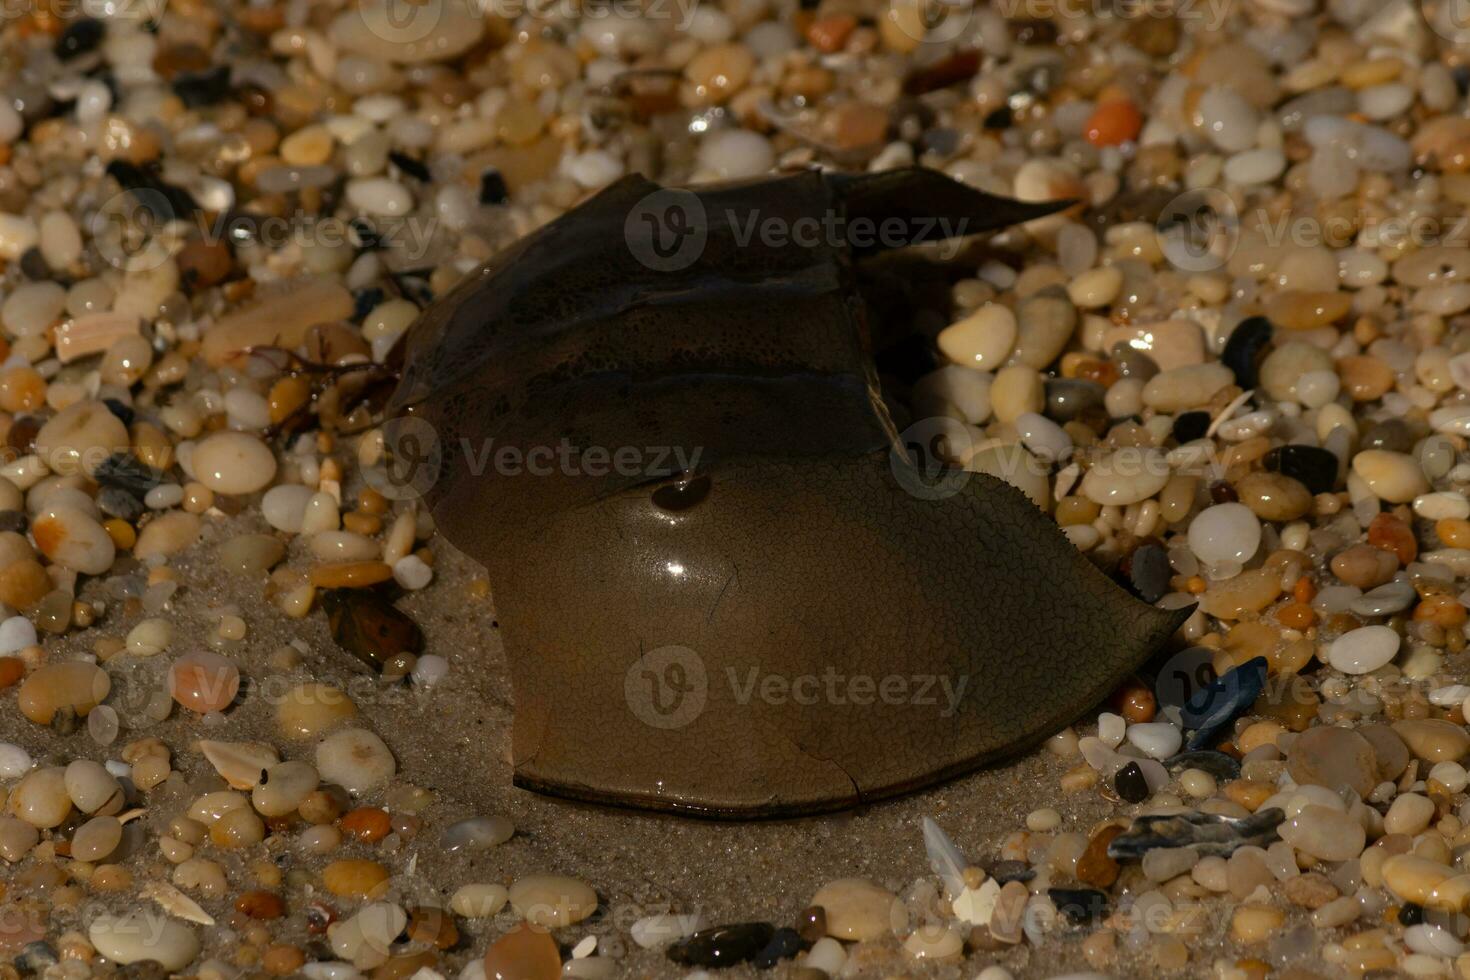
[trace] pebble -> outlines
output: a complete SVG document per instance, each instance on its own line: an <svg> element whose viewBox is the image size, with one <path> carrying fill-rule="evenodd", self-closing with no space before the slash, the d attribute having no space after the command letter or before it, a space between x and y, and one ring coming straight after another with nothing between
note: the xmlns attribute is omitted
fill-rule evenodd
<svg viewBox="0 0 1470 980"><path fill-rule="evenodd" d="M63 769L58 766L31 770L10 790L7 807L10 814L39 829L48 829L61 825L72 811L72 804L66 789Z"/></svg>
<svg viewBox="0 0 1470 980"><path fill-rule="evenodd" d="M1295 815L1283 822L1278 829L1281 838L1296 848L1322 861L1344 861L1357 857L1362 851L1366 838L1364 828L1356 819L1343 811L1314 804L1304 807Z"/></svg>
<svg viewBox="0 0 1470 980"><path fill-rule="evenodd" d="M766 948L775 934L775 927L762 921L719 926L705 929L677 942L668 948L667 955L670 960L685 966L723 968L752 960Z"/></svg>
<svg viewBox="0 0 1470 980"><path fill-rule="evenodd" d="M308 682L293 687L282 696L276 706L275 715L276 726L283 736L292 740L314 740L358 716L357 708L347 693L337 687L319 682Z"/></svg>
<svg viewBox="0 0 1470 980"><path fill-rule="evenodd" d="M809 904L823 908L826 916L828 934L840 939L859 942L875 940L893 932L896 921L901 921L902 907L896 895L863 878L844 878L827 882L814 894Z"/></svg>
<svg viewBox="0 0 1470 980"><path fill-rule="evenodd" d="M1129 726L1126 734L1129 742L1149 756L1156 759L1166 759L1177 753L1182 744L1182 734L1176 726L1167 722L1152 722Z"/></svg>
<svg viewBox="0 0 1470 980"><path fill-rule="evenodd" d="M1207 363L1177 368L1162 372L1146 382L1142 395L1145 404L1159 412L1170 414L1207 404L1219 390L1233 383L1234 375L1228 367L1218 363Z"/></svg>
<svg viewBox="0 0 1470 980"><path fill-rule="evenodd" d="M91 575L99 575L110 569L116 556L116 544L102 525L80 508L62 504L46 508L33 519L31 529L38 550L54 563L68 569Z"/></svg>
<svg viewBox="0 0 1470 980"><path fill-rule="evenodd" d="M1408 503L1416 497L1429 491L1430 487L1420 467L1413 457L1403 453L1380 450L1366 450L1353 457L1352 470L1363 479L1371 491L1381 499L1393 503Z"/></svg>
<svg viewBox="0 0 1470 980"><path fill-rule="evenodd" d="M508 890L505 886L494 883L471 883L459 887L450 898L450 908L457 914L467 918L493 918L509 900Z"/></svg>
<svg viewBox="0 0 1470 980"><path fill-rule="evenodd" d="M1233 373L1236 385L1245 390L1255 389L1264 362L1280 354L1280 347L1275 351L1269 350L1274 328L1265 317L1256 316L1243 319L1231 332L1221 353L1220 360ZM1278 400L1283 400L1287 396L1278 394L1266 385L1268 393ZM1332 364L1323 354L1323 360L1328 368ZM1287 344L1282 346L1308 346Z"/></svg>
<svg viewBox="0 0 1470 980"><path fill-rule="evenodd" d="M1392 729L1403 741L1414 756L1432 764L1459 761L1470 751L1470 734L1461 726L1443 719L1405 719L1393 723Z"/></svg>
<svg viewBox="0 0 1470 980"><path fill-rule="evenodd" d="M206 487L218 493L240 495L253 493L269 485L276 473L276 460L270 449L255 436L241 432L219 432L205 438L195 446L190 461L193 474Z"/></svg>
<svg viewBox="0 0 1470 980"><path fill-rule="evenodd" d="M267 817L283 817L295 812L312 792L317 789L319 781L317 770L309 764L298 760L287 760L266 767L263 776L251 790L251 803L255 810Z"/></svg>
<svg viewBox="0 0 1470 980"><path fill-rule="evenodd" d="M941 352L954 364L983 371L996 371L1010 354L1016 341L1018 329L1016 316L1009 308L995 304L987 304L968 316L945 328L938 336L936 341Z"/></svg>
<svg viewBox="0 0 1470 980"><path fill-rule="evenodd" d="M1098 504L1125 506L1146 500L1161 491L1168 482L1171 474L1165 457L1156 450L1145 450L1140 453L1117 453L1094 464L1084 476L1080 488L1082 495Z"/></svg>
<svg viewBox="0 0 1470 980"><path fill-rule="evenodd" d="M95 863L104 859L113 854L122 841L123 827L116 817L104 815L92 818L76 830L72 836L71 849L73 859Z"/></svg>
<svg viewBox="0 0 1470 980"><path fill-rule="evenodd" d="M1421 905L1429 904L1437 887L1455 875L1449 867L1436 861L1410 854L1396 854L1383 861L1381 872L1383 881L1387 888L1401 900Z"/></svg>
<svg viewBox="0 0 1470 980"><path fill-rule="evenodd" d="M271 488L264 493L261 502L261 511L264 518L273 528L293 534L300 533L308 504L315 493L311 488L298 484L283 484Z"/></svg>
<svg viewBox="0 0 1470 980"><path fill-rule="evenodd" d="M1401 642L1398 633L1386 626L1372 625L1349 631L1333 641L1328 653L1328 661L1334 668L1349 674L1365 674L1376 670L1390 662L1397 653Z"/></svg>
<svg viewBox="0 0 1470 980"><path fill-rule="evenodd" d="M1263 464L1268 471L1278 472L1299 481L1313 494L1330 493L1337 484L1340 465L1337 457L1331 452L1318 447L1298 444L1289 444L1270 450L1263 458Z"/></svg>
<svg viewBox="0 0 1470 980"><path fill-rule="evenodd" d="M21 776L35 765L34 761L31 755L23 748L13 743L0 743L0 779L14 779Z"/></svg>
<svg viewBox="0 0 1470 980"><path fill-rule="evenodd" d="M45 665L36 669L21 682L17 697L17 704L23 714L31 721L41 725L50 725L58 711L70 712L80 717L86 715L107 697L111 689L111 682L107 672L93 664L77 661L72 661Z"/></svg>
<svg viewBox="0 0 1470 980"><path fill-rule="evenodd" d="M25 821L13 816L0 816L0 857L12 864L19 862L39 843L41 830Z"/></svg>
<svg viewBox="0 0 1470 980"><path fill-rule="evenodd" d="M389 880L389 871L377 862L364 859L342 859L328 864L322 871L323 886L332 894L340 897L362 899L376 896Z"/></svg>
<svg viewBox="0 0 1470 980"><path fill-rule="evenodd" d="M547 932L526 923L519 923L493 942L488 948L483 960L484 976L490 980L557 980L562 974L561 957L556 943Z"/></svg>
<svg viewBox="0 0 1470 980"><path fill-rule="evenodd" d="M63 779L68 796L79 811L86 814L93 814L101 812L112 813L121 809L124 801L124 793L118 780L100 764L91 760L79 759L73 761L65 767Z"/></svg>
<svg viewBox="0 0 1470 980"><path fill-rule="evenodd" d="M240 671L230 659L210 651L197 651L180 657L170 666L167 677L170 696L182 706L200 714L222 711L234 701L240 689Z"/></svg>
<svg viewBox="0 0 1470 980"><path fill-rule="evenodd" d="M1287 771L1298 784L1322 786L1335 791L1342 786L1348 787L1365 799L1379 780L1375 748L1360 732L1337 726L1318 726L1301 733L1292 743L1287 755Z"/></svg>
<svg viewBox="0 0 1470 980"><path fill-rule="evenodd" d="M509 840L515 830L510 820L500 816L480 816L456 822L447 828L441 840L444 850L451 853L462 850L469 851L487 850Z"/></svg>
<svg viewBox="0 0 1470 980"><path fill-rule="evenodd" d="M551 874L534 874L518 878L509 888L509 902L520 916L532 925L550 929L577 923L585 919L596 911L599 901L595 892L590 886L573 877Z"/></svg>
<svg viewBox="0 0 1470 980"><path fill-rule="evenodd" d="M391 752L376 734L362 729L348 728L329 735L317 746L315 755L316 769L324 781L339 785L354 795L361 795L386 786L396 772L396 763Z"/></svg>
<svg viewBox="0 0 1470 980"><path fill-rule="evenodd" d="M1207 564L1230 562L1243 563L1251 558L1259 548L1262 532L1260 520L1248 507L1239 503L1224 503L1202 510L1191 522L1188 533L1189 547L1199 559Z"/></svg>
<svg viewBox="0 0 1470 980"><path fill-rule="evenodd" d="M88 928L87 938L99 954L120 965L153 961L169 972L179 972L192 962L202 947L194 931L182 922L147 910L138 910L121 915L104 914L97 917Z"/></svg>
<svg viewBox="0 0 1470 980"><path fill-rule="evenodd" d="M106 460L117 453L127 451L130 443L126 427L106 405L100 402L83 400L63 409L45 423L35 435L34 450L52 472L62 475L81 473L91 475Z"/></svg>
<svg viewBox="0 0 1470 980"><path fill-rule="evenodd" d="M644 917L633 922L630 928L630 934L636 944L642 948L659 948L700 931L703 927L702 917L697 914L682 914L665 913Z"/></svg>

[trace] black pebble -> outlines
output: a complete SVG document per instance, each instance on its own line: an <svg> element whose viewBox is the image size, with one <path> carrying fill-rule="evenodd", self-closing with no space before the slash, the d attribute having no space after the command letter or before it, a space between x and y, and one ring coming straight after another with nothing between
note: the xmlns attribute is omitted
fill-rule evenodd
<svg viewBox="0 0 1470 980"><path fill-rule="evenodd" d="M1175 417L1172 428L1172 434L1178 443L1182 444L1204 437L1210 424L1211 419L1209 413L1202 411L1189 411L1182 413Z"/></svg>
<svg viewBox="0 0 1470 980"><path fill-rule="evenodd" d="M134 420L135 414L132 407L115 398L106 398L102 400L111 413L116 417L126 426L130 426Z"/></svg>
<svg viewBox="0 0 1470 980"><path fill-rule="evenodd" d="M1157 601L1168 592L1172 572L1167 552L1161 545L1150 542L1141 545L1129 556L1127 568L1129 584L1140 599L1151 604Z"/></svg>
<svg viewBox="0 0 1470 980"><path fill-rule="evenodd" d="M1014 114L1010 104L1004 104L987 115L984 119L982 124L984 129L991 130L1003 130L1011 128L1014 123Z"/></svg>
<svg viewBox="0 0 1470 980"><path fill-rule="evenodd" d="M1149 797L1149 789L1142 770L1137 762L1130 762L1117 771L1114 778L1114 786L1117 793L1125 802L1139 804Z"/></svg>
<svg viewBox="0 0 1470 980"><path fill-rule="evenodd" d="M92 51L100 44L105 34L105 26L101 21L90 18L82 18L70 23L56 41L54 51L58 58L64 61Z"/></svg>
<svg viewBox="0 0 1470 980"><path fill-rule="evenodd" d="M1099 383L1084 379L1048 379L1045 384L1045 394L1047 406L1047 415L1061 424L1077 419L1079 415L1089 410L1102 408L1107 390Z"/></svg>
<svg viewBox="0 0 1470 980"><path fill-rule="evenodd" d="M228 66L220 65L205 71L181 73L172 80L173 90L187 108L199 108L215 104L223 100L230 92L230 70Z"/></svg>
<svg viewBox="0 0 1470 980"><path fill-rule="evenodd" d="M18 972L23 975L32 974L40 974L50 967L56 965L59 960L57 953L50 945L43 941L35 941L25 945L15 959L14 964Z"/></svg>
<svg viewBox="0 0 1470 980"><path fill-rule="evenodd" d="M399 169L409 176L421 182L429 182L431 178L430 171L424 163L399 151L393 150L388 153L388 160Z"/></svg>
<svg viewBox="0 0 1470 980"><path fill-rule="evenodd" d="M141 499L150 490L163 482L163 474L142 462L130 453L119 452L112 455L99 464L93 474L94 480L103 487L117 487Z"/></svg>
<svg viewBox="0 0 1470 980"><path fill-rule="evenodd" d="M1264 316L1253 316L1242 321L1230 335L1221 356L1221 361L1233 372L1237 383L1243 390L1257 387L1259 367L1270 345L1274 328Z"/></svg>
<svg viewBox="0 0 1470 980"><path fill-rule="evenodd" d="M1014 881L1026 882L1035 877L1035 871L1023 861L1013 860L1002 860L994 864L989 870L989 874L1001 885Z"/></svg>
<svg viewBox="0 0 1470 980"><path fill-rule="evenodd" d="M51 271L38 247L32 247L23 252L20 258L19 264L22 274L28 279L35 281L51 279Z"/></svg>
<svg viewBox="0 0 1470 980"><path fill-rule="evenodd" d="M0 532L7 531L13 531L19 533L24 533L28 525L28 520L25 512L10 510L0 510Z"/></svg>
<svg viewBox="0 0 1470 980"><path fill-rule="evenodd" d="M379 249L382 245L381 236L370 224L361 219L353 219L349 224L350 237L357 248L368 251Z"/></svg>
<svg viewBox="0 0 1470 980"><path fill-rule="evenodd" d="M722 968L751 960L763 951L771 942L776 931L773 925L763 922L753 922L712 927L695 933L671 946L667 954L670 960L683 965L711 968Z"/></svg>
<svg viewBox="0 0 1470 980"><path fill-rule="evenodd" d="M1424 923L1425 911L1422 906L1406 901L1398 910L1398 919L1401 925L1408 927Z"/></svg>
<svg viewBox="0 0 1470 980"><path fill-rule="evenodd" d="M508 201L509 195L508 189L502 176L498 170L489 169L481 173L479 195L480 204L495 205L503 204Z"/></svg>
<svg viewBox="0 0 1470 980"><path fill-rule="evenodd" d="M753 959L753 965L761 969L770 969L782 960L791 959L810 945L793 929L784 927L777 930L767 944Z"/></svg>
<svg viewBox="0 0 1470 980"><path fill-rule="evenodd" d="M127 491L115 486L101 488L97 496L98 507L106 515L132 521L143 513L145 506L137 497Z"/></svg>
<svg viewBox="0 0 1470 980"><path fill-rule="evenodd" d="M164 181L153 171L120 159L115 159L107 165L106 172L125 190L131 192L138 205L153 214L155 218L164 221L189 218L198 210L198 205L188 191Z"/></svg>
<svg viewBox="0 0 1470 980"><path fill-rule="evenodd" d="M1265 456L1263 462L1266 470L1280 473L1295 479L1305 485L1312 494L1330 493L1337 484L1339 465L1337 457L1329 451L1318 447L1296 444L1290 444L1270 450Z"/></svg>
<svg viewBox="0 0 1470 980"><path fill-rule="evenodd" d="M1080 925L1100 919L1105 916L1108 910L1108 896L1103 892L1095 889L1081 888L1076 889L1064 888L1049 888L1048 895L1060 914L1072 923Z"/></svg>
<svg viewBox="0 0 1470 980"><path fill-rule="evenodd" d="M354 305L353 320L357 322L363 321L371 310L381 303L385 297L384 291L377 287L368 287L357 291L354 295Z"/></svg>

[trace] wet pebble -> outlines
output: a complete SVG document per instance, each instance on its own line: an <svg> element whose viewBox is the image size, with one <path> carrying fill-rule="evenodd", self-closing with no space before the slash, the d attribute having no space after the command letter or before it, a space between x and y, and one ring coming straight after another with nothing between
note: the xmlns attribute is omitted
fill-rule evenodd
<svg viewBox="0 0 1470 980"><path fill-rule="evenodd" d="M762 921L719 926L703 930L670 946L667 953L670 960L685 966L721 968L752 960L771 943L776 927Z"/></svg>
<svg viewBox="0 0 1470 980"><path fill-rule="evenodd" d="M531 874L519 878L509 887L509 901L512 906L528 923L545 928L555 928L580 922L596 911L598 904L597 894L589 885L573 877L551 874Z"/></svg>
<svg viewBox="0 0 1470 980"><path fill-rule="evenodd" d="M1328 653L1328 661L1334 668L1350 674L1360 674L1369 673L1389 663L1397 653L1401 642L1398 633L1386 626L1372 625L1349 631L1333 641Z"/></svg>
<svg viewBox="0 0 1470 980"><path fill-rule="evenodd" d="M515 830L510 820L500 816L479 816L456 822L447 828L441 840L442 845L446 852L487 850L509 840Z"/></svg>
<svg viewBox="0 0 1470 980"><path fill-rule="evenodd" d="M845 878L828 882L814 894L809 904L823 908L826 916L828 934L837 938L852 941L864 941L876 939L892 932L895 912L902 912L896 895L865 879L857 878Z"/></svg>
<svg viewBox="0 0 1470 980"><path fill-rule="evenodd" d="M239 495L253 493L269 485L275 475L277 466L274 454L259 438L244 432L220 432L205 438L196 445L189 461L195 478L211 490L221 494Z"/></svg>
<svg viewBox="0 0 1470 980"><path fill-rule="evenodd" d="M396 763L391 752L377 734L361 729L344 729L327 736L317 747L315 755L316 769L324 781L339 785L354 795L361 795L385 786L396 772Z"/></svg>
<svg viewBox="0 0 1470 980"><path fill-rule="evenodd" d="M104 914L94 919L88 930L88 939L99 954L116 963L124 965L149 961L154 961L170 972L182 971L198 955L201 945L196 933L182 922L148 910L138 910L119 916Z"/></svg>

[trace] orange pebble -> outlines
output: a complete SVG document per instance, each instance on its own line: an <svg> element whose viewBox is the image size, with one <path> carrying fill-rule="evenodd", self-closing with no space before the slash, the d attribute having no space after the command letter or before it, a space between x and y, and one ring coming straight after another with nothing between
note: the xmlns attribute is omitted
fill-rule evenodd
<svg viewBox="0 0 1470 980"><path fill-rule="evenodd" d="M17 683L22 677L25 671L24 663L19 657L0 657L0 689L7 688Z"/></svg>
<svg viewBox="0 0 1470 980"><path fill-rule="evenodd" d="M32 368L18 365L0 373L0 408L10 412L32 411L40 407L45 403L47 384L43 377Z"/></svg>
<svg viewBox="0 0 1470 980"><path fill-rule="evenodd" d="M1379 513L1371 522L1368 531L1368 543L1383 550L1393 552L1398 557L1401 564L1406 566L1417 557L1418 546L1411 529L1406 522L1390 513Z"/></svg>
<svg viewBox="0 0 1470 980"><path fill-rule="evenodd" d="M384 809L373 807L359 807L343 815L339 825L343 832L366 843L373 843L386 837L391 831L391 822L388 814Z"/></svg>
<svg viewBox="0 0 1470 980"><path fill-rule="evenodd" d="M1153 692L1144 683L1134 676L1123 683L1113 695L1114 709L1132 724L1151 722L1155 714L1157 705Z"/></svg>
<svg viewBox="0 0 1470 980"><path fill-rule="evenodd" d="M240 677L238 668L227 658L209 651L200 651L182 656L169 668L167 680L170 694L181 705L202 714L214 711L221 711L233 701L239 691Z"/></svg>
<svg viewBox="0 0 1470 980"><path fill-rule="evenodd" d="M1445 628L1456 628L1464 625L1470 616L1464 606L1453 596L1445 594L1436 594L1425 597L1414 610L1413 619L1421 621L1428 621Z"/></svg>
<svg viewBox="0 0 1470 980"><path fill-rule="evenodd" d="M1470 548L1470 520L1455 518L1447 518L1437 521L1435 528L1438 536L1446 547L1463 548Z"/></svg>
<svg viewBox="0 0 1470 980"><path fill-rule="evenodd" d="M849 14L836 14L815 19L808 29L806 35L811 44L823 53L832 53L841 49L857 25L856 18Z"/></svg>
<svg viewBox="0 0 1470 980"><path fill-rule="evenodd" d="M1085 130L1086 139L1095 146L1102 147L1118 145L1136 139L1141 129L1143 121L1141 114L1131 101L1124 99L1116 99L1100 103L1086 123Z"/></svg>
<svg viewBox="0 0 1470 980"><path fill-rule="evenodd" d="M125 521L119 518L109 518L103 525L104 529L108 534L117 548L121 550L130 550L136 542L137 536L135 529Z"/></svg>
<svg viewBox="0 0 1470 980"><path fill-rule="evenodd" d="M1293 596L1298 603L1309 603L1315 598L1317 591L1314 583L1305 576L1297 580L1293 588Z"/></svg>
<svg viewBox="0 0 1470 980"><path fill-rule="evenodd" d="M1304 631L1316 622L1316 613L1310 606L1302 602L1293 602L1285 605L1276 611L1275 618L1285 627Z"/></svg>
<svg viewBox="0 0 1470 980"><path fill-rule="evenodd" d="M1191 576L1186 583L1186 587L1189 592L1193 594L1199 594L1204 592L1207 588L1207 584L1203 578L1199 576Z"/></svg>

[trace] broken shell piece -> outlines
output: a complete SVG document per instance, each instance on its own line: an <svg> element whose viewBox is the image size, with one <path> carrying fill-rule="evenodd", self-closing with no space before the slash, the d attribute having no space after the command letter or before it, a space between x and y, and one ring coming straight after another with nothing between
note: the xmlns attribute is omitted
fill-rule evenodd
<svg viewBox="0 0 1470 980"><path fill-rule="evenodd" d="M188 921L207 926L213 926L217 921L197 903L176 887L163 881L150 881L145 884L140 891L141 896L152 900L170 915Z"/></svg>
<svg viewBox="0 0 1470 980"><path fill-rule="evenodd" d="M232 789L243 790L253 789L260 781L262 772L280 761L278 753L271 746L257 742L228 742L201 740L196 746Z"/></svg>

